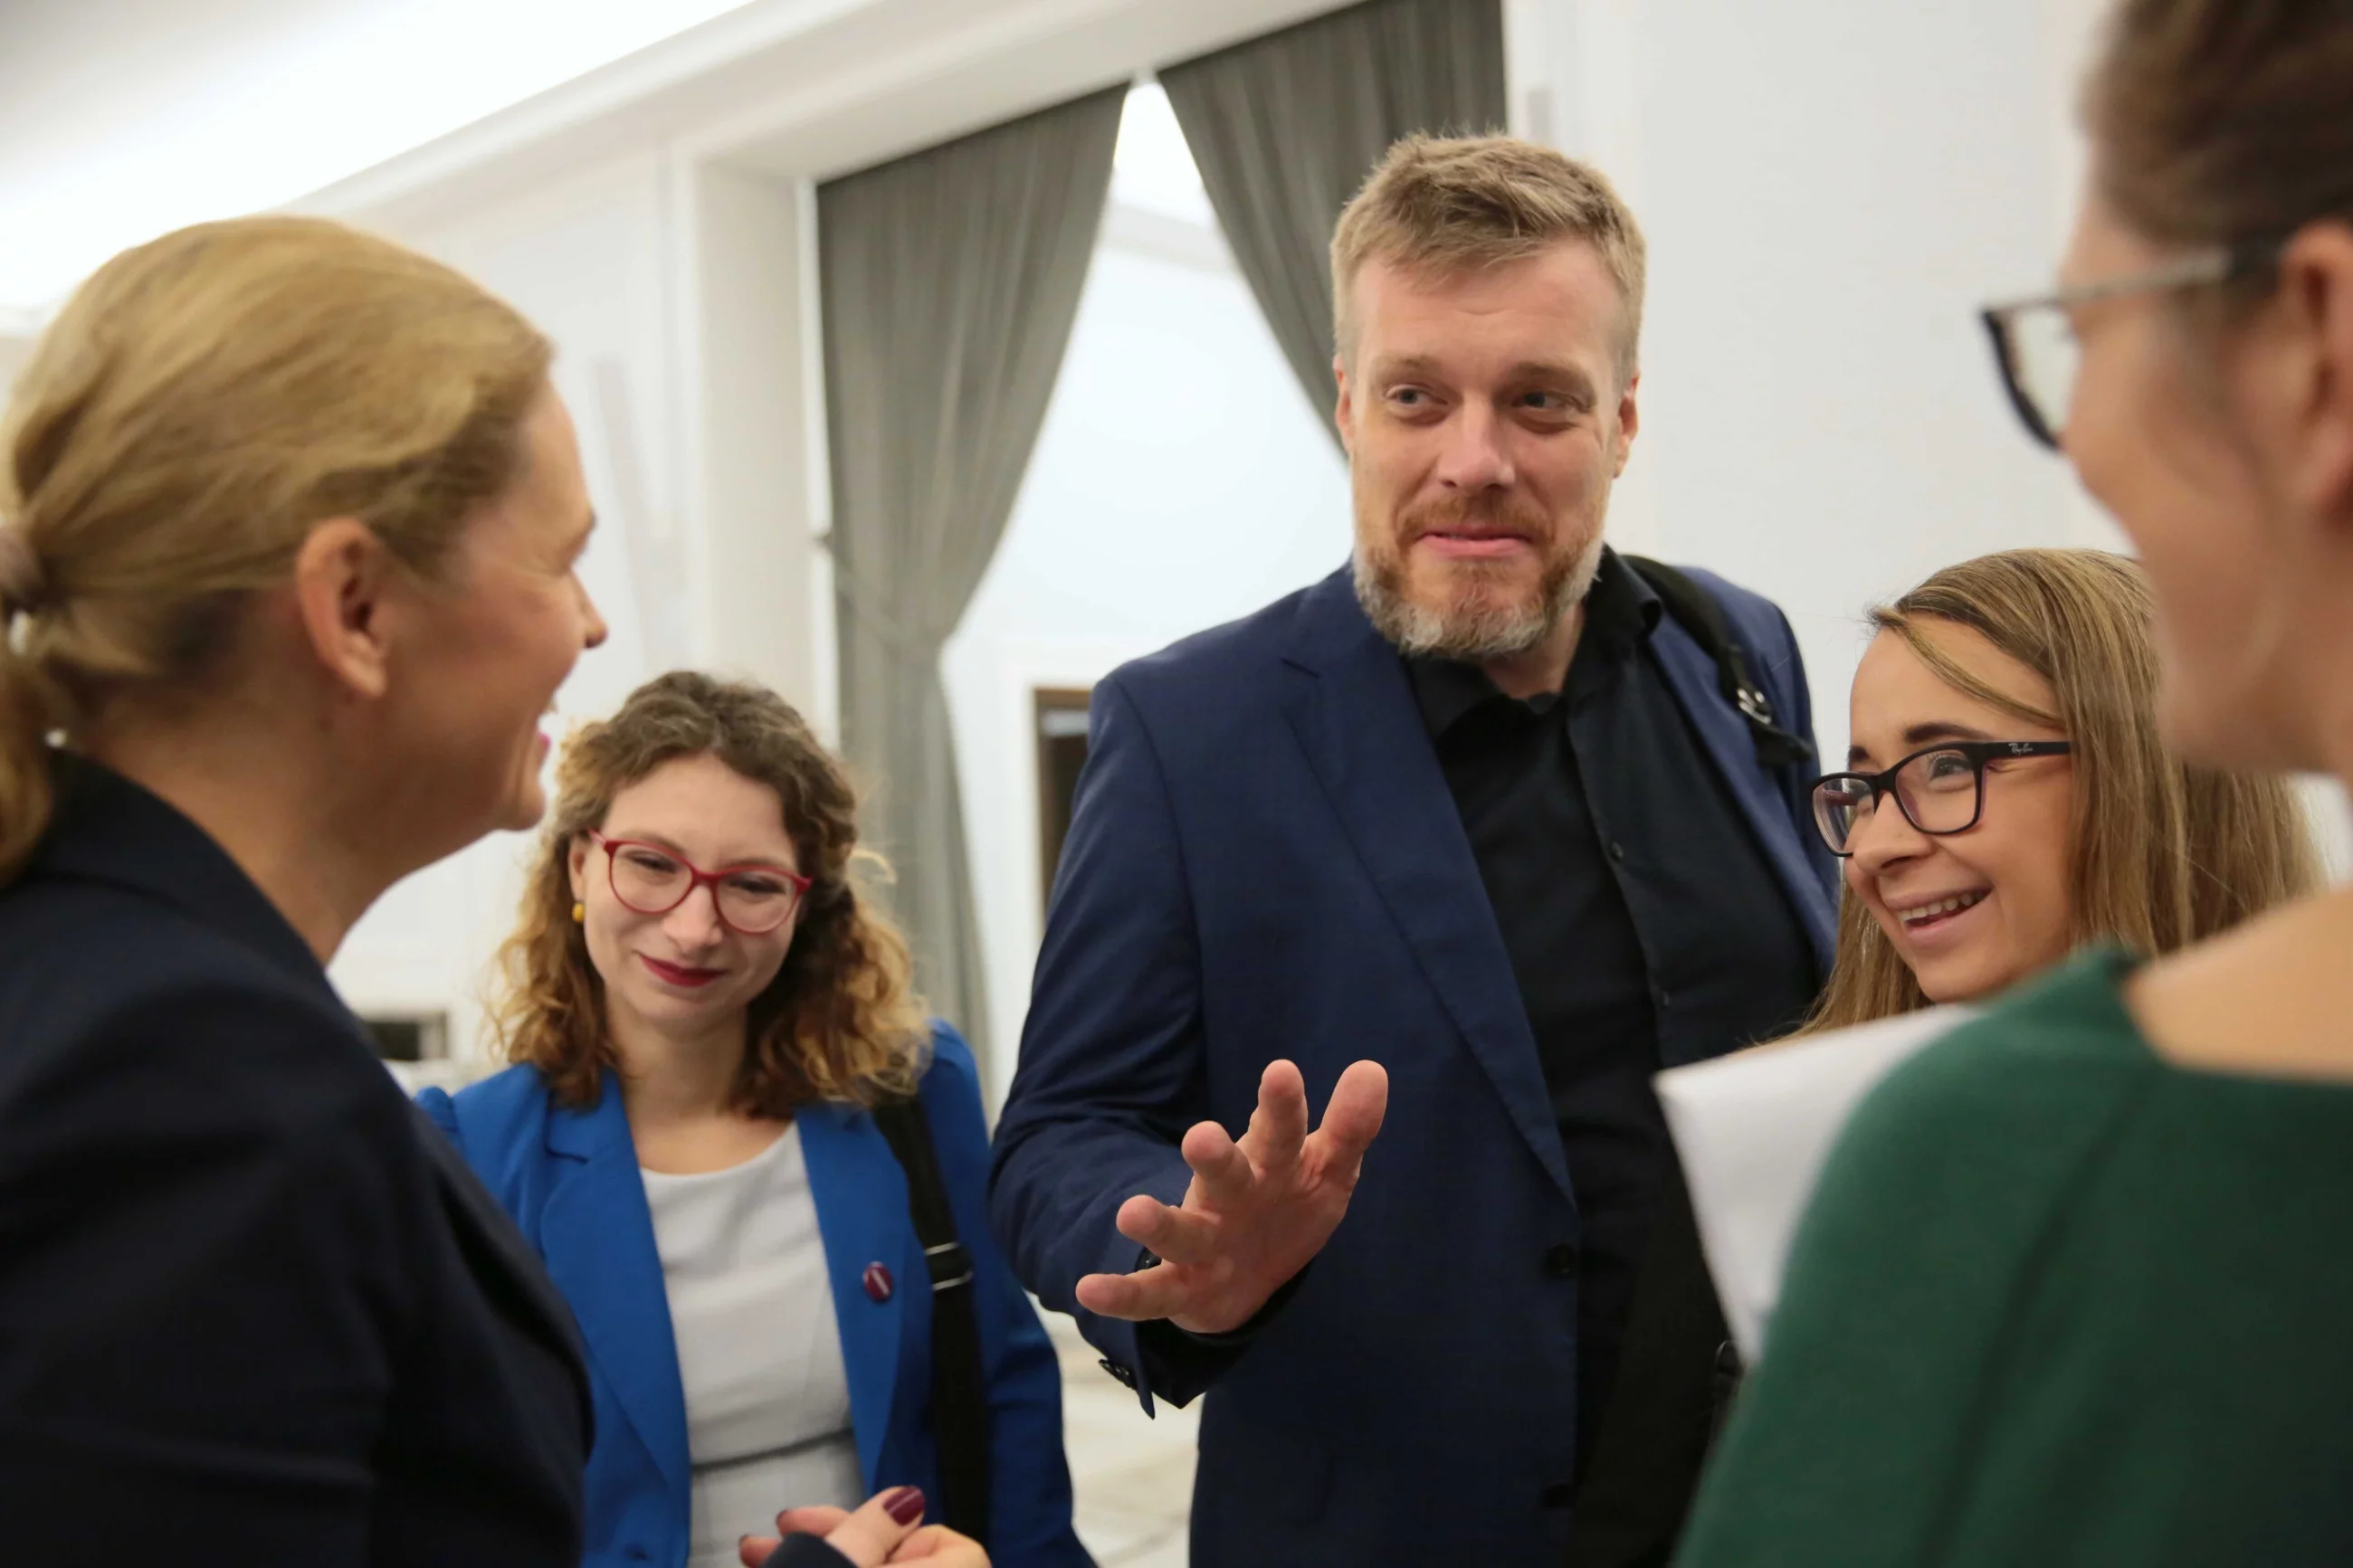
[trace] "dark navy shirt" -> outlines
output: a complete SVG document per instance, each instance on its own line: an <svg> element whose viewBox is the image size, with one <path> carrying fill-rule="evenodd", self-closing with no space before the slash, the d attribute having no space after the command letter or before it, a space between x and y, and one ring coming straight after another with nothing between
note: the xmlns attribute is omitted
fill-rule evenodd
<svg viewBox="0 0 2353 1568"><path fill-rule="evenodd" d="M1664 605L1629 565L1606 551L1564 691L1521 701L1504 693L1474 665L1408 659L1417 698L1464 826L1527 1012L1577 1202L1577 1451L1583 1467L1612 1392L1636 1269L1644 1253L1672 1153L1651 1079L1662 1068L1707 1058L1787 1031L1812 1003L1816 961L1794 908L1647 644Z"/></svg>

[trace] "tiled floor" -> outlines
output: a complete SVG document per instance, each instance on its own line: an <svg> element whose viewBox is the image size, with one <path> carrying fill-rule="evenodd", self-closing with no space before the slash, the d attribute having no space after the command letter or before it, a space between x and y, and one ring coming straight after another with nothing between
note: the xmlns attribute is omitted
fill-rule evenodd
<svg viewBox="0 0 2353 1568"><path fill-rule="evenodd" d="M1188 1511L1194 1471L1198 1405L1186 1411L1157 1404L1155 1419L1145 1417L1135 1394L1100 1368L1098 1352L1081 1338L1069 1317L1043 1313L1060 1355L1064 1386L1065 1444L1073 1480L1077 1531L1102 1568L1186 1568Z"/></svg>

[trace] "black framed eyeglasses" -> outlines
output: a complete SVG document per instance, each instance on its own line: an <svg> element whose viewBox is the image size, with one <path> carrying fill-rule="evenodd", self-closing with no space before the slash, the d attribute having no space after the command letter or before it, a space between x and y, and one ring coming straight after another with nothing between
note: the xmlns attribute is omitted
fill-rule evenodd
<svg viewBox="0 0 2353 1568"><path fill-rule="evenodd" d="M2073 328L2073 312L2088 303L2133 294L2229 283L2261 273L2276 264L2285 241L2264 241L2238 247L2217 247L2189 254L2148 271L2082 284L2038 296L1993 304L1979 310L2009 399L2029 433L2040 443L2055 450L2060 447L2080 364L2080 350Z"/></svg>
<svg viewBox="0 0 2353 1568"><path fill-rule="evenodd" d="M1975 827L1982 816L1985 768L1992 762L2069 754L2073 747L2068 741L1989 741L1945 743L1917 751L1879 773L1844 773L1825 775L1813 786L1812 798L1816 825L1832 853L1842 858L1850 856L1852 837L1860 823L1871 817L1882 797L1893 795L1906 820L1922 834L1948 837Z"/></svg>

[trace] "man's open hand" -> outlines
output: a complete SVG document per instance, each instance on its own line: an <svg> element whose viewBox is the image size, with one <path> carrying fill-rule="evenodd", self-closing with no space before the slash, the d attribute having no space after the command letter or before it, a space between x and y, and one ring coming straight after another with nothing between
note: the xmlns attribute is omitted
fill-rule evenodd
<svg viewBox="0 0 2353 1568"><path fill-rule="evenodd" d="M1276 1060L1262 1074L1257 1109L1239 1143L1213 1121L1198 1123L1186 1134L1180 1149L1194 1175L1181 1206L1174 1208L1143 1194L1127 1199L1116 1216L1117 1230L1160 1258L1161 1266L1125 1275L1094 1274L1080 1279L1076 1292L1081 1306L1103 1316L1139 1321L1166 1319L1191 1333L1225 1333L1240 1327L1321 1250L1344 1217L1367 1148L1381 1128L1388 1094L1387 1072L1377 1063L1359 1060L1343 1072L1319 1129L1309 1134L1304 1084L1294 1064Z"/></svg>

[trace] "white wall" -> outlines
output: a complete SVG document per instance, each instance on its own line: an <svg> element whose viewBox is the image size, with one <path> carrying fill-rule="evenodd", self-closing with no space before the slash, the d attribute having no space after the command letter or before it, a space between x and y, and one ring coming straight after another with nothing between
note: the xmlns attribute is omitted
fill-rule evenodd
<svg viewBox="0 0 2353 1568"><path fill-rule="evenodd" d="M998 1091L1009 1079L1042 922L1037 786L1029 693L1038 686L1088 686L1120 662L1256 609L1326 574L1347 560L1350 527L1345 473L1335 445L1299 389L1240 277L1197 241L1191 261L1142 249L1151 232L1120 244L1125 226L1115 212L1112 242L1098 251L1040 439L1006 537L944 661L956 735L990 994Z"/></svg>
<svg viewBox="0 0 2353 1568"><path fill-rule="evenodd" d="M692 210L678 214L678 226L692 237L692 287L673 314L690 351L681 405L681 442L693 455L686 468L686 510L695 526L671 529L662 552L690 569L672 573L670 600L680 616L673 642L653 662L658 668L691 661L765 682L802 709L829 736L833 717L830 584L816 539L825 529L826 468L820 338L816 292L814 193L807 183L706 164L691 171Z"/></svg>
<svg viewBox="0 0 2353 1568"><path fill-rule="evenodd" d="M433 227L405 230L396 236L464 269L514 303L557 341L555 384L577 423L597 527L582 566L583 580L612 629L607 646L585 657L558 696L556 727L609 711L635 684L678 656L693 655L676 631L686 618L661 555L681 547L679 394L671 313L676 285L667 247L671 204L663 160L650 153L616 161ZM337 985L358 1011L448 1010L453 1057L473 1057L483 1044L480 1009L489 957L513 921L528 836L500 833L402 882L353 931L331 970Z"/></svg>
<svg viewBox="0 0 2353 1568"><path fill-rule="evenodd" d="M30 354L36 341L35 336L11 334L0 324L0 403L5 403L6 395L18 371Z"/></svg>
<svg viewBox="0 0 2353 1568"><path fill-rule="evenodd" d="M2115 542L2076 502L2063 465L2028 443L2002 399L1974 310L1982 300L2032 288L2050 275L2076 168L2064 103L2083 43L2083 0L1985 0L1945 7L1841 0L1767 6L1720 0L1515 0L1517 37L1544 64L1521 78L1553 93L1558 139L1616 174L1649 232L1652 254L1639 481L1623 521L1630 539L1669 557L1710 565L1775 597L1788 610L1809 659L1826 751L1844 749L1844 692L1859 650L1860 611L1953 560L2012 545Z"/></svg>

